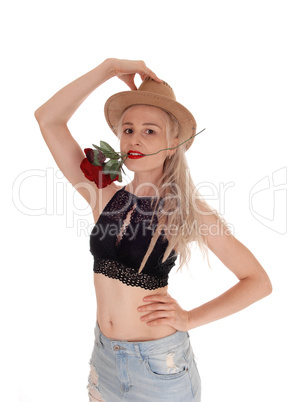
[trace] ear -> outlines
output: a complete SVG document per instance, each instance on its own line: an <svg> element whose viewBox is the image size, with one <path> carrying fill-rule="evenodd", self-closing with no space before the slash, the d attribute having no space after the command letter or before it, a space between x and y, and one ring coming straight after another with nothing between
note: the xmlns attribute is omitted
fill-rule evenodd
<svg viewBox="0 0 299 402"><path fill-rule="evenodd" d="M171 148L174 147L176 147L179 143L179 138L175 138L172 142ZM177 149L178 148L174 149L173 149L169 151L169 155L172 155L170 156L174 155Z"/></svg>

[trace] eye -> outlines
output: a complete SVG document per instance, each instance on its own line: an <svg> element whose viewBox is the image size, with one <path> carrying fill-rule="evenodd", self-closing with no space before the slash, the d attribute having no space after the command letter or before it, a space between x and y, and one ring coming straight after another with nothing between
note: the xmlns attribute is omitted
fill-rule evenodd
<svg viewBox="0 0 299 402"><path fill-rule="evenodd" d="M145 130L145 133L150 135L155 134L155 131L150 129L146 129L148 130ZM129 128L128 128L124 130L124 133L129 134L133 132L133 130Z"/></svg>

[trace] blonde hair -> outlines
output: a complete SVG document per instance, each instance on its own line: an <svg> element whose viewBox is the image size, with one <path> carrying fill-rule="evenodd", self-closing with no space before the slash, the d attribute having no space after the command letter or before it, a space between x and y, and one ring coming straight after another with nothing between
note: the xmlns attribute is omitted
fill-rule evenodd
<svg viewBox="0 0 299 402"><path fill-rule="evenodd" d="M140 273L144 267L148 258L152 251L159 236L164 232L168 241L168 245L163 256L162 262L166 261L173 248L179 255L179 263L178 272L186 263L187 269L191 256L191 243L196 242L204 258L207 257L208 264L211 269L208 254L207 238L202 233L202 224L203 226L202 214L206 215L214 215L217 221L217 226L221 221L226 233L231 233L227 223L223 217L205 201L197 189L191 177L190 171L185 154L185 143L176 148L176 152L170 158L166 158L163 165L163 172L156 184L159 191L159 195L164 201L162 209L158 209L159 202L159 198L154 198L150 201L154 207L154 212L157 211L158 224L142 262L138 272ZM176 118L168 112L160 108L165 114L167 148L170 148L173 139L178 138L181 144L181 128ZM124 115L128 108L123 113L117 127L118 138L120 139L122 134L122 124ZM173 227L175 231L173 234ZM152 221L154 216L153 212Z"/></svg>

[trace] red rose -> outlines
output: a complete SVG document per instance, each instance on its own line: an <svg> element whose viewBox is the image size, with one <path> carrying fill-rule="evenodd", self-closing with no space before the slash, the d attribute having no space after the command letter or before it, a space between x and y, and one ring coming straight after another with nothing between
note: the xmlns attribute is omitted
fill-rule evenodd
<svg viewBox="0 0 299 402"><path fill-rule="evenodd" d="M95 161L97 166L98 162L100 165L104 165L103 164L106 159L106 158L102 151L98 150L94 150L90 148L85 148L84 151L88 160L91 164L94 164Z"/></svg>
<svg viewBox="0 0 299 402"><path fill-rule="evenodd" d="M94 181L99 189L105 188L105 187L109 185L114 181L118 180L118 174L115 179L111 180L110 174L105 174L102 172L103 168L103 166L96 166L91 164L87 158L84 158L81 163L80 167L86 178L91 181Z"/></svg>

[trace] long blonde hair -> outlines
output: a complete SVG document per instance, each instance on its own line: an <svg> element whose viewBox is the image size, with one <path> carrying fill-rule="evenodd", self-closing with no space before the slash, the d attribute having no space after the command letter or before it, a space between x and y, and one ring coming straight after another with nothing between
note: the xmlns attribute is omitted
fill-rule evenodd
<svg viewBox="0 0 299 402"><path fill-rule="evenodd" d="M154 198L150 201L154 207L154 212L157 212L158 224L142 262L138 272L140 273L144 267L148 258L152 251L159 236L164 232L168 241L168 245L163 256L162 262L166 261L173 248L180 257L178 271L186 264L187 268L191 257L191 243L196 241L204 258L207 257L208 264L211 269L208 254L207 238L201 233L201 226L203 225L202 214L215 215L218 224L222 222L225 233L231 233L229 226L223 217L205 201L197 189L191 177L190 171L185 154L185 144L177 147L175 152L170 159L166 158L163 165L163 172L156 184L159 191L159 197L163 199L163 208L158 209L159 202L159 198ZM170 148L173 139L178 138L181 144L181 129L180 125L175 117L167 111L160 109L165 113L167 148ZM124 115L128 108L123 113L117 127L118 138L120 139L122 134L122 124Z"/></svg>

